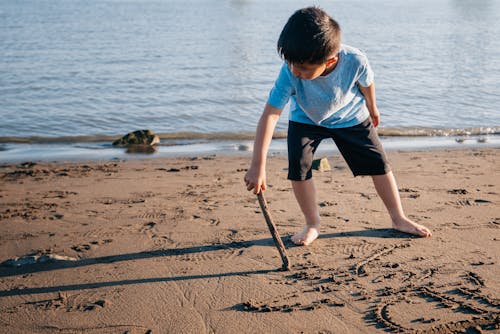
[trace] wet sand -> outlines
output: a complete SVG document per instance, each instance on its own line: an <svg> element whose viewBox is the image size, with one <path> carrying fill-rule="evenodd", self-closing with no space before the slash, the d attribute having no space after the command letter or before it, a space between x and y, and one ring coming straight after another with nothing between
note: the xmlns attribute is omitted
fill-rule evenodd
<svg viewBox="0 0 500 334"><path fill-rule="evenodd" d="M278 155L269 158L267 201L292 263L291 271L279 271L281 261L255 196L246 191L242 180L251 156L244 155L95 162L1 164L0 172L0 333L381 333L389 331L411 333L498 333L500 315L499 270L500 237L500 150L484 149L388 152L407 216L433 230L433 238L422 239L391 230L389 218L369 178L354 178L339 156L327 156L333 171L314 172L322 221L321 237L308 247L294 247L288 238L303 227L303 221L286 176L286 156Z"/></svg>

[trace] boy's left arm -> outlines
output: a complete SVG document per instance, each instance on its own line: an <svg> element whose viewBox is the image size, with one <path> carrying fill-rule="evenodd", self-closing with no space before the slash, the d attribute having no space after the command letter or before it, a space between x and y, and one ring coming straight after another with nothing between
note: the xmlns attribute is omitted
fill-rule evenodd
<svg viewBox="0 0 500 334"><path fill-rule="evenodd" d="M358 86L365 99L365 103L366 105L372 120L373 125L376 127L379 125L380 121L380 114L377 107L376 102L375 87L375 83L373 82L370 86L366 87L364 87L358 84Z"/></svg>

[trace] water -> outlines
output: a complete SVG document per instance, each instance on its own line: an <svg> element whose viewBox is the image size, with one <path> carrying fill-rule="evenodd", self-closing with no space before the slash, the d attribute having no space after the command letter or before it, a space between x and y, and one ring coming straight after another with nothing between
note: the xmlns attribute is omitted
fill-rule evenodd
<svg viewBox="0 0 500 334"><path fill-rule="evenodd" d="M126 1L108 0L77 1L69 0L5 0L0 2L0 141L5 155L15 142L32 141L99 142L139 129L149 129L173 140L203 138L207 140L224 138L247 139L251 137L281 62L275 50L276 41L283 25L295 9L309 5L310 1L250 0L130 0ZM378 105L382 115L380 134L404 136L413 135L500 134L500 39L500 0L364 1L315 1L338 20L343 30L343 42L366 51L376 75ZM286 131L286 111L278 124L277 133Z"/></svg>

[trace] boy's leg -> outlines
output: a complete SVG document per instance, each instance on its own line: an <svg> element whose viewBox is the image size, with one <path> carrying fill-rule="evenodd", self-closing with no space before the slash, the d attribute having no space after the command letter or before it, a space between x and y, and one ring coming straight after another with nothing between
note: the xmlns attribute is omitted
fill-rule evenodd
<svg viewBox="0 0 500 334"><path fill-rule="evenodd" d="M316 191L314 183L312 179L312 164L314 153L321 141L324 137L323 128L316 126L305 124L290 122L288 132L288 156L289 162L288 177L291 181L296 199L304 215L306 223L306 227L300 232L291 237L291 241L298 245L309 245L319 236L319 230L320 220L316 197Z"/></svg>
<svg viewBox="0 0 500 334"><path fill-rule="evenodd" d="M295 196L305 218L306 222L306 227L300 232L292 236L291 240L298 245L309 245L319 236L320 218L319 211L316 199L316 191L313 179L309 179L304 181L292 181L292 186Z"/></svg>
<svg viewBox="0 0 500 334"><path fill-rule="evenodd" d="M373 175L372 178L377 192L381 198L389 213L392 221L393 228L400 231L424 237L429 237L432 235L430 230L424 226L416 223L406 217L403 210L399 193L393 173L391 171L382 175Z"/></svg>
<svg viewBox="0 0 500 334"><path fill-rule="evenodd" d="M370 118L358 125L335 131L333 138L339 149L349 166L354 175L371 175L377 192L384 203L392 219L392 225L394 229L424 237L430 237L431 233L429 229L424 226L417 224L406 217L403 211L399 194L395 179L390 169L385 152L375 129L371 123Z"/></svg>

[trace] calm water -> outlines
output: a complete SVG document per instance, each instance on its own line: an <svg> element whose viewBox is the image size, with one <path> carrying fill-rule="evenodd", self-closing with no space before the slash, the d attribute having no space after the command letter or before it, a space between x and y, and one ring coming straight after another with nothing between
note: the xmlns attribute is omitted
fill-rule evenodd
<svg viewBox="0 0 500 334"><path fill-rule="evenodd" d="M3 0L0 5L0 140L9 141L8 137L113 136L144 128L175 137L194 137L198 134L230 133L230 137L252 134L281 62L275 51L275 44L282 27L293 11L312 2L307 1L257 0L189 0L141 1ZM378 104L382 115L382 128L401 130L408 135L408 128L421 128L425 134L439 130L482 128L480 132L500 132L500 1L476 0L384 0L350 1L315 1L341 23L344 42L366 51L376 75ZM285 131L287 115L283 115L277 130Z"/></svg>

